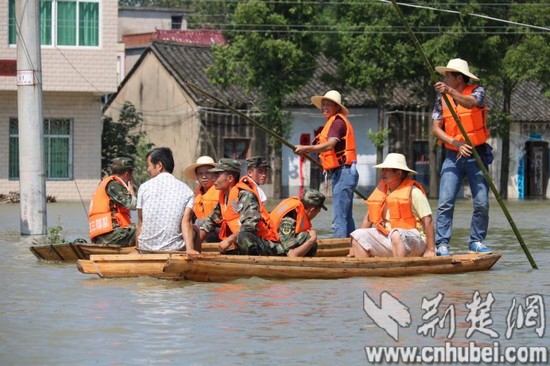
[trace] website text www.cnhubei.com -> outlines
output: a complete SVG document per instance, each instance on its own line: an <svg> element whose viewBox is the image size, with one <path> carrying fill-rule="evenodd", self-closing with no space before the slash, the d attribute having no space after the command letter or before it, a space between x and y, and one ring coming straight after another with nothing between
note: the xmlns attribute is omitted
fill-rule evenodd
<svg viewBox="0 0 550 366"><path fill-rule="evenodd" d="M445 342L445 346L426 346L422 347L410 346L369 346L365 347L367 362L372 363L466 363L478 362L491 363L500 363L521 364L525 363L534 364L544 364L548 363L548 349L545 347L529 347L525 346L517 347L509 346L505 347L501 347L499 342L494 342L492 346L476 346L475 342L469 342L468 346L453 346L451 342Z"/></svg>

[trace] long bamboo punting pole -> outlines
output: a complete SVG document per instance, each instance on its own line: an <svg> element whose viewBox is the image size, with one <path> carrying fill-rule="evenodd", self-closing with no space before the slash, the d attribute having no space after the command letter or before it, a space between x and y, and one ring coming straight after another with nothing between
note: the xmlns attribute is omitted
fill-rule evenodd
<svg viewBox="0 0 550 366"><path fill-rule="evenodd" d="M471 149L478 165L482 171L485 178L497 200L502 210L518 240L533 269L538 269L538 268L518 229L505 204L503 199L496 188L483 163L476 149ZM429 73L431 78L434 83L439 81L432 66L422 48L418 40L406 20L396 1L397 0L391 0L393 6L400 18L413 42L413 43L421 55L424 63ZM456 113L452 107L452 105L446 94L442 94L442 97L450 110L454 119L464 138L466 143L471 146L473 145L464 128Z"/></svg>
<svg viewBox="0 0 550 366"><path fill-rule="evenodd" d="M202 94L212 100L218 103L233 113L243 118L257 127L269 135L270 135L293 151L295 152L296 146L292 144L276 133L267 128L259 123L249 116L243 113L232 107L220 99L212 95L199 87L190 81L184 80L184 83L196 91ZM304 156L311 162L317 166L322 167L321 163L314 159L310 155L306 154L302 156ZM355 193L360 197L365 200L368 198L362 193L359 190L355 189Z"/></svg>

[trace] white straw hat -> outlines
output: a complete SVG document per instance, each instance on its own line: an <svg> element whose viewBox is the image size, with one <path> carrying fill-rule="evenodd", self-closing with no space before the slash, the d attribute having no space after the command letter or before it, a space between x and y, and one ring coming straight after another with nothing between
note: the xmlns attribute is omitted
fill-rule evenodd
<svg viewBox="0 0 550 366"><path fill-rule="evenodd" d="M323 96L315 96L311 97L311 100L314 105L319 109L321 109L322 100L325 99L329 100L339 105L341 113L345 115L349 115L349 110L344 106L342 105L341 100L341 95L338 91L334 90L330 90Z"/></svg>
<svg viewBox="0 0 550 366"><path fill-rule="evenodd" d="M417 175L417 172L409 168L408 168L404 154L394 153L389 153L386 157L383 163L374 166L374 168L383 169L383 168L390 169L397 169L406 171Z"/></svg>
<svg viewBox="0 0 550 366"><path fill-rule="evenodd" d="M447 72L458 72L470 77L471 80L475 81L479 81L479 78L473 74L469 70L468 62L459 58L454 58L456 59L451 59L448 63L446 67L442 66L438 66L435 68L437 72L443 75Z"/></svg>
<svg viewBox="0 0 550 366"><path fill-rule="evenodd" d="M201 166L206 166L215 167L216 165L215 161L210 157L208 156L202 156L197 159L195 164L192 164L184 169L184 175L189 179L193 180L197 180L196 172L196 168L200 167Z"/></svg>

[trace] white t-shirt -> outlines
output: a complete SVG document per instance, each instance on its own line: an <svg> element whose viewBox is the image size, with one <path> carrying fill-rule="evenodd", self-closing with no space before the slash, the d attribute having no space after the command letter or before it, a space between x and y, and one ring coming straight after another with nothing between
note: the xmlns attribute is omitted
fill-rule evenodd
<svg viewBox="0 0 550 366"><path fill-rule="evenodd" d="M188 208L193 209L194 199L194 193L186 184L179 180L169 173L164 172L147 181L140 186L137 197L137 210L142 209L142 223L141 230L138 240L138 248L143 250L164 251L183 250L185 245L182 234L181 228L181 224L185 209Z"/></svg>
<svg viewBox="0 0 550 366"><path fill-rule="evenodd" d="M267 202L267 197L265 193L262 189L259 184L256 183L253 179L249 177L250 181L254 183L256 186L260 200L261 200L261 202L265 204L266 200Z"/></svg>

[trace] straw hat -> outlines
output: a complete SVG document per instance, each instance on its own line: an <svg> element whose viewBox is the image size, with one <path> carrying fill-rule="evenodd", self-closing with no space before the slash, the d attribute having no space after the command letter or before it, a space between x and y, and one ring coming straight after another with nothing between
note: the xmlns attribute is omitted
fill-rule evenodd
<svg viewBox="0 0 550 366"><path fill-rule="evenodd" d="M311 97L311 100L314 105L319 109L321 109L322 100L325 99L329 100L335 103L340 106L341 113L345 115L349 115L349 110L344 106L342 105L341 100L341 95L338 91L334 90L330 90L323 96L315 96Z"/></svg>
<svg viewBox="0 0 550 366"><path fill-rule="evenodd" d="M389 153L386 157L383 163L374 166L374 168L383 169L383 168L390 169L397 169L409 172L413 174L417 174L417 172L413 170L408 168L404 154L394 153Z"/></svg>
<svg viewBox="0 0 550 366"><path fill-rule="evenodd" d="M215 161L212 158L208 156L202 156L197 159L195 164L192 164L184 169L184 175L189 179L193 180L197 180L196 172L196 168L200 167L201 166L205 166L215 167L216 165Z"/></svg>
<svg viewBox="0 0 550 366"><path fill-rule="evenodd" d="M473 74L469 70L468 62L459 58L454 58L456 59L451 59L448 63L446 67L442 66L438 66L435 68L437 72L443 75L447 72L458 72L470 77L471 80L475 81L479 81L479 78Z"/></svg>

